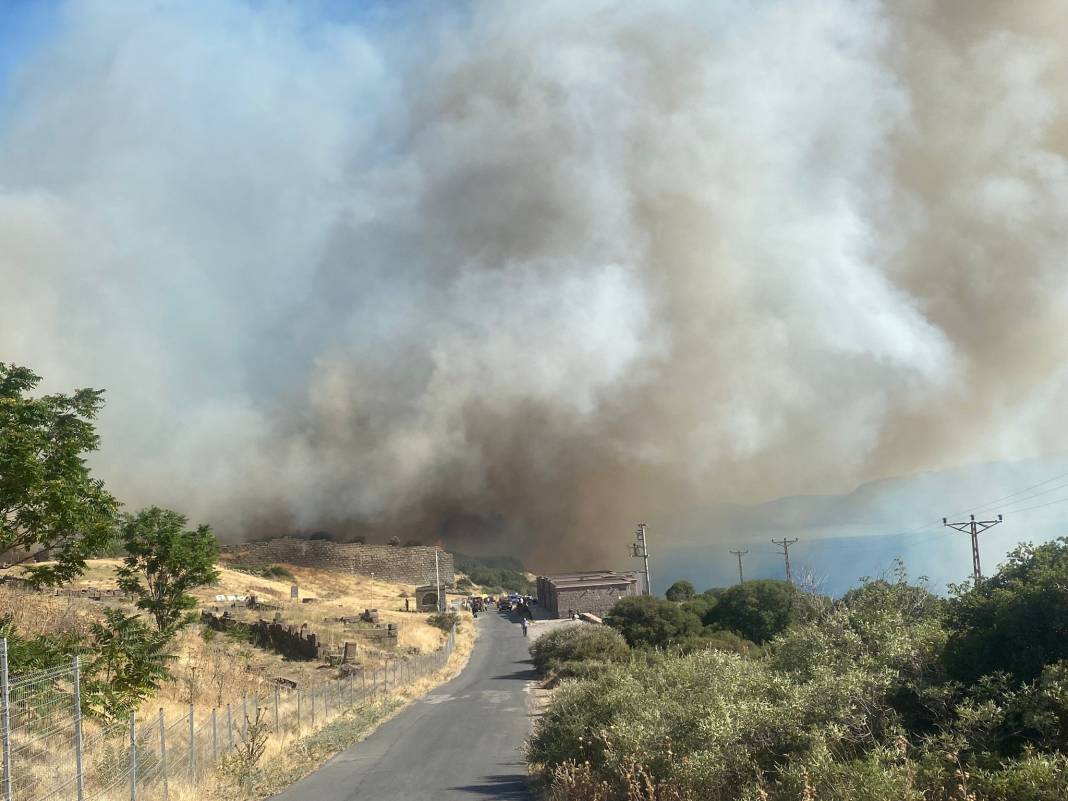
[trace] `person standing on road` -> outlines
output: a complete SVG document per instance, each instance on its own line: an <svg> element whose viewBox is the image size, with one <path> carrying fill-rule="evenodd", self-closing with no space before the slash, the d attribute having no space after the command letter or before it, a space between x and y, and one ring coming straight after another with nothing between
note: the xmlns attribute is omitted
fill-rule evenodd
<svg viewBox="0 0 1068 801"><path fill-rule="evenodd" d="M528 623L526 617L521 617L521 624L524 637L528 637Z"/></svg>

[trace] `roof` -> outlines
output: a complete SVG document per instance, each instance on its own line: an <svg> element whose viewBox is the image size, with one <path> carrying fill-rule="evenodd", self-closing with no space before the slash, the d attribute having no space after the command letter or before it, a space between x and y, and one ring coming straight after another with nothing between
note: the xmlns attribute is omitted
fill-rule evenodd
<svg viewBox="0 0 1068 801"><path fill-rule="evenodd" d="M625 579L606 579L600 580L577 582L555 583L552 585L555 590L560 591L579 590L620 587L626 587L635 582L633 580Z"/></svg>
<svg viewBox="0 0 1068 801"><path fill-rule="evenodd" d="M638 579L634 573L622 573L608 570L577 573L570 573L539 577L548 582L554 589L561 590L612 587L624 586L635 583Z"/></svg>

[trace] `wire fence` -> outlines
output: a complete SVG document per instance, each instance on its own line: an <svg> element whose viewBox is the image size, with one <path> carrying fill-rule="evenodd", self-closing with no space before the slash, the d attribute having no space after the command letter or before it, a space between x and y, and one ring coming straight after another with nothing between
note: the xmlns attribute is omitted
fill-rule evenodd
<svg viewBox="0 0 1068 801"><path fill-rule="evenodd" d="M269 732L283 744L311 733L347 711L368 706L445 666L455 646L455 628L439 651L387 663L384 667L352 672L308 688L275 686L265 694L241 698L209 712L191 705L183 715L168 720L161 708L158 714L142 718L133 713L124 721L103 722L83 715L81 700L81 665L77 656L68 665L21 676L9 676L7 640L0 637L0 742L2 746L2 800L11 801L168 801L176 786L193 787L211 776L218 761L251 743L250 727Z"/></svg>

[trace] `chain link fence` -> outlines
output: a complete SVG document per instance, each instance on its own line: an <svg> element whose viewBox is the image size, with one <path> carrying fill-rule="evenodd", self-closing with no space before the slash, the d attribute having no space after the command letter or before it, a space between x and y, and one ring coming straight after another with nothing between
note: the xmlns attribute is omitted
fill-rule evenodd
<svg viewBox="0 0 1068 801"><path fill-rule="evenodd" d="M307 688L275 687L265 695L241 698L209 712L191 706L185 714L168 720L163 713L107 723L83 717L80 693L81 670L78 656L69 665L20 676L9 676L7 640L0 638L0 741L2 745L2 801L169 801L173 785L194 786L210 776L219 760L248 742L250 726L265 726L284 743L315 731L346 711L370 705L444 667L455 646L455 628L441 649L433 653L387 663L384 667L350 673Z"/></svg>

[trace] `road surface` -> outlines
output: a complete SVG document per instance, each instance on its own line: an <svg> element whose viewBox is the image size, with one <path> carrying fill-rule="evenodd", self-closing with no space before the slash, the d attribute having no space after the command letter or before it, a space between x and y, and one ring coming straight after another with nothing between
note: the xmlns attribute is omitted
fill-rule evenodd
<svg viewBox="0 0 1068 801"><path fill-rule="evenodd" d="M416 701L361 742L338 755L319 769L274 798L278 801L484 801L530 801L522 748L529 726L525 685L534 677L524 637L516 619L486 611L474 623L479 626L479 635L467 666L460 675Z"/></svg>

